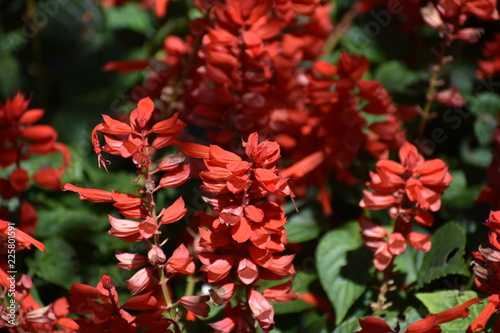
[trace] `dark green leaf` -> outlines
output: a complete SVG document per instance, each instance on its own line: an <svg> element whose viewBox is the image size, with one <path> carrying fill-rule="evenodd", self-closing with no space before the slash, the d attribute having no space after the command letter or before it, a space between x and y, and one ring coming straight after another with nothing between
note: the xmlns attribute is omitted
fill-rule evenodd
<svg viewBox="0 0 500 333"><path fill-rule="evenodd" d="M485 169L489 166L492 160L492 152L490 148L482 147L473 148L465 139L460 146L460 156L463 161L473 166Z"/></svg>
<svg viewBox="0 0 500 333"><path fill-rule="evenodd" d="M39 277L47 281L67 289L75 282L80 282L80 278L78 274L78 267L75 256L74 250L70 244L59 238L51 238L44 241L46 249L45 253L38 251L35 253L36 273Z"/></svg>
<svg viewBox="0 0 500 333"><path fill-rule="evenodd" d="M320 233L320 228L316 223L313 210L310 208L303 208L299 213L295 214L289 218L287 224L286 222L285 227L287 234L287 241L291 243L301 243L316 238Z"/></svg>
<svg viewBox="0 0 500 333"><path fill-rule="evenodd" d="M470 98L470 108L471 112L477 116L484 114L488 114L492 116L497 117L496 116L500 110L500 97L498 94L490 92L484 92L474 97Z"/></svg>
<svg viewBox="0 0 500 333"><path fill-rule="evenodd" d="M375 74L375 79L381 81L382 85L387 89L389 93L404 93L408 86L415 83L419 80L419 76L408 69L402 62L398 61L387 61L380 65Z"/></svg>
<svg viewBox="0 0 500 333"><path fill-rule="evenodd" d="M142 9L135 3L127 3L122 6L106 8L104 10L107 19L107 23L111 29L129 29L146 35L154 31L151 22L151 17L149 12Z"/></svg>
<svg viewBox="0 0 500 333"><path fill-rule="evenodd" d="M337 325L342 322L349 309L354 303L363 293L366 288L366 283L369 277L368 271L371 266L371 256L362 246L359 227L357 221L351 221L337 229L331 231L324 235L319 244L316 252L317 266L320 281L330 300L334 307Z"/></svg>
<svg viewBox="0 0 500 333"><path fill-rule="evenodd" d="M360 325L359 324L358 318L350 318L344 322L333 331L332 333L351 333L356 332L356 331L361 329Z"/></svg>
<svg viewBox="0 0 500 333"><path fill-rule="evenodd" d="M431 239L432 243L432 249L425 254L421 270L419 272L418 284L414 287L417 289L430 282L436 279L444 277L451 274L457 274L465 276L470 276L469 269L464 259L466 241L465 232L461 226L455 222L449 222L435 232Z"/></svg>
<svg viewBox="0 0 500 333"><path fill-rule="evenodd" d="M409 285L417 281L418 277L418 273L421 269L422 264L424 256L424 253L415 249L412 247L407 247L406 251L401 255L395 257L395 265L398 271L405 274L405 284Z"/></svg>
<svg viewBox="0 0 500 333"><path fill-rule="evenodd" d="M468 208L476 199L479 193L479 189L477 186L472 188L468 187L465 173L461 170L454 170L450 172L453 178L448 189L444 193L442 197L443 207L447 209L440 210L440 214L445 214L446 218L450 214L449 210L452 210L452 212L461 211Z"/></svg>
<svg viewBox="0 0 500 333"><path fill-rule="evenodd" d="M474 132L476 137L481 145L487 145L493 143L493 137L495 130L497 126L497 122L496 118L489 114L480 114L474 123Z"/></svg>

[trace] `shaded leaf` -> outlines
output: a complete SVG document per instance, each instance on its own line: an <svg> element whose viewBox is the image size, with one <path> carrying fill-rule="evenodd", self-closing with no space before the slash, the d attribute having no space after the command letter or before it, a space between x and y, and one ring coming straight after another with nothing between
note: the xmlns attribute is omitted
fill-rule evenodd
<svg viewBox="0 0 500 333"><path fill-rule="evenodd" d="M470 274L468 266L465 262L464 258L466 241L465 232L461 226L455 222L449 222L435 232L431 239L432 243L432 248L429 252L425 253L423 263L418 276L417 284L414 288L418 289L425 284L437 279L453 274L457 274L465 276L469 276Z"/></svg>
<svg viewBox="0 0 500 333"><path fill-rule="evenodd" d="M64 288L69 289L73 283L80 282L80 278L78 274L77 264L75 256L75 252L71 245L62 239L56 238L51 238L44 241L44 244L46 248L46 253L41 252L39 251L35 252L36 274L41 278L51 283L55 284Z"/></svg>
<svg viewBox="0 0 500 333"><path fill-rule="evenodd" d="M371 266L371 256L362 246L362 242L359 227L357 221L351 221L337 229L331 231L324 235L319 244L316 252L317 266L320 281L330 300L334 307L337 325L342 322L349 309L354 303L363 293L366 288L366 283L369 277L368 271Z"/></svg>
<svg viewBox="0 0 500 333"><path fill-rule="evenodd" d="M316 222L315 219L313 210L310 208L306 208L297 213L290 217L285 225L285 229L287 233L287 241L291 243L301 243L316 238L320 233L320 228Z"/></svg>

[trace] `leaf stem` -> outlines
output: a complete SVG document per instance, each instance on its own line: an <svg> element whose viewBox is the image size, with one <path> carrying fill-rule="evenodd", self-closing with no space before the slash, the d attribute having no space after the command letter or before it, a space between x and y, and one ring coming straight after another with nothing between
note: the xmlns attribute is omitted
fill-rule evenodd
<svg viewBox="0 0 500 333"><path fill-rule="evenodd" d="M430 118L430 113L432 105L435 99L436 90L439 85L439 75L443 67L447 61L445 56L449 44L446 40L441 44L441 48L439 52L437 62L433 65L432 72L431 76L429 80L428 89L426 95L426 102L422 111L422 114L417 136L419 139L423 136L427 123Z"/></svg>

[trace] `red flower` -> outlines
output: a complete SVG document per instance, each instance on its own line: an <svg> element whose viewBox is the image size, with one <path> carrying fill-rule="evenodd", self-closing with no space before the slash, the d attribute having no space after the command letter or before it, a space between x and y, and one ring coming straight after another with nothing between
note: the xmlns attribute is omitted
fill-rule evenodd
<svg viewBox="0 0 500 333"><path fill-rule="evenodd" d="M447 165L441 160L437 159L425 161L412 144L404 143L399 152L401 163L388 160L381 160L376 163L376 173L370 172L371 181L366 184L373 192L365 190L360 205L364 209L377 210L387 209L391 217L395 219L394 232L387 237L387 231L362 215L359 220L362 236L366 247L375 252L374 257L374 265L379 270L384 270L392 263L393 257L401 254L405 251L407 242L416 249L426 252L431 248L430 236L411 231L411 221L413 220L425 226L433 226L433 217L426 210L436 211L440 208L441 202L440 197L451 180Z"/></svg>
<svg viewBox="0 0 500 333"><path fill-rule="evenodd" d="M283 250L286 237L284 227L286 221L282 208L277 204L265 201L266 196L271 194L281 196L290 195L291 191L287 183L277 172L276 163L280 155L279 146L274 142L264 141L259 143L257 134L253 132L243 144L247 158L246 160L217 146L210 146L207 151L200 147L188 146L189 154L203 156L207 170L200 174L203 181L202 189L208 194L205 199L216 213L216 216L199 215L201 237L199 242L198 257L203 264L202 271L206 272L208 283L225 286L211 292L216 303L224 305L227 318L211 325L217 332L227 332L237 329L247 331L249 325L244 323L250 315L266 333L273 327L273 309L267 299L284 302L292 300L297 297L291 289L291 280L279 286L267 289L262 294L256 291L255 283L259 280L278 280L293 276L295 272L292 264L293 256L279 256ZM235 288L247 288L248 288L247 306L240 302L232 308L227 301L235 294Z"/></svg>

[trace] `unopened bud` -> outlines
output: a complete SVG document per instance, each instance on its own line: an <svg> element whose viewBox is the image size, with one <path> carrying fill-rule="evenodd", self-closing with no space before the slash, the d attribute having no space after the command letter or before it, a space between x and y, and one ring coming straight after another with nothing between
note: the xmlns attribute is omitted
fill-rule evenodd
<svg viewBox="0 0 500 333"><path fill-rule="evenodd" d="M148 255L149 262L153 265L153 266L164 263L166 260L166 256L162 249L156 246L154 246L149 250Z"/></svg>

